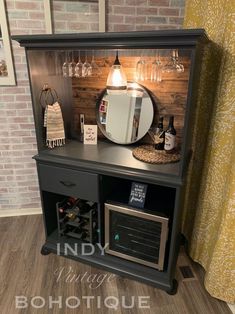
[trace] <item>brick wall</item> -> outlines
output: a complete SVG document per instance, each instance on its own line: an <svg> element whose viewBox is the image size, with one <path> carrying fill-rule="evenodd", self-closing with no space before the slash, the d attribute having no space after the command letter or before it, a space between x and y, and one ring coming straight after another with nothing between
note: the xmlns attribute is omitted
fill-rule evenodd
<svg viewBox="0 0 235 314"><path fill-rule="evenodd" d="M183 21L185 0L108 0L107 13L107 31L130 31L151 30L164 29L181 28Z"/></svg>
<svg viewBox="0 0 235 314"><path fill-rule="evenodd" d="M52 2L53 24L55 33L78 32L89 32L98 31L99 27L98 22L98 2L96 3L69 1L53 0Z"/></svg>
<svg viewBox="0 0 235 314"><path fill-rule="evenodd" d="M35 163L31 158L36 152L36 145L30 94L26 63L24 49L20 48L17 43L13 42L13 54L16 72L17 86L13 87L0 87L0 107L1 111L0 120L0 200L0 211L14 209L40 208L40 203ZM173 28L178 28L182 25L184 13L184 0L107 0L107 31L122 31L145 30ZM59 33L65 32L94 31L98 31L98 7L97 3L93 3L69 1L60 1L54 0L52 3L55 31ZM7 11L11 35L20 34L36 34L45 33L44 12L43 0L6 0Z"/></svg>
<svg viewBox="0 0 235 314"><path fill-rule="evenodd" d="M0 127L0 152L1 156L0 165L0 210L31 208L39 208L40 204L35 164L31 157L36 153L36 145L31 102L25 55L24 50L15 42L13 42L13 53L17 82L17 86L13 87L0 87L0 106L1 110ZM43 1L17 1L7 0L6 2L10 31L11 35L20 34L28 34L45 33Z"/></svg>

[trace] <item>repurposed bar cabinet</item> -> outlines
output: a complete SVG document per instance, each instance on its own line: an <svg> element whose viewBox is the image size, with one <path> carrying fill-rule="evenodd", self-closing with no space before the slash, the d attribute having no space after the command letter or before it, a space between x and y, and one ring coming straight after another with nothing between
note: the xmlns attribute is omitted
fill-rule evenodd
<svg viewBox="0 0 235 314"><path fill-rule="evenodd" d="M203 53L208 40L203 28L189 30L170 30L146 32L111 33L94 33L16 36L12 37L25 47L27 59L38 148L38 154L34 156L37 166L45 227L46 239L42 249L42 254L56 253L59 246L60 254L111 272L158 287L173 295L177 289L177 283L174 277L181 235L180 228L186 174L192 154L191 143L198 83ZM163 117L163 128L166 129L169 117L173 115L179 161L164 163L157 163L141 161L132 154L139 147L150 147L148 158L154 149L153 139L149 136L159 122L159 116ZM58 103L62 113L60 124L53 128L53 115L51 132L64 128L65 140L51 137L52 142L48 142L49 132L45 127L45 114L49 120L49 110L54 103ZM97 144L86 144L84 139L93 141L96 136L95 132L86 135L83 128L87 126L99 126ZM84 243L93 245L92 254L84 254ZM65 250L65 244L76 246L77 250ZM120 83L115 86L115 79Z"/></svg>

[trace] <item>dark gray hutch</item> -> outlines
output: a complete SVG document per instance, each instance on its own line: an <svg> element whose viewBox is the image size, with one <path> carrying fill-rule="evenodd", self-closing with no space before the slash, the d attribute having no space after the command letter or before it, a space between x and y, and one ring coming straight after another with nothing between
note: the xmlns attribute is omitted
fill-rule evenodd
<svg viewBox="0 0 235 314"><path fill-rule="evenodd" d="M93 33L21 36L14 36L13 39L18 41L26 49L38 149L38 153L34 158L37 164L46 236L45 243L42 248L42 254L57 253L57 243L60 243L60 255L64 254L63 243L77 244L78 252L67 256L114 273L155 286L173 294L177 288L177 283L174 279L175 270L181 236L180 229L183 193L188 165L192 160L191 141L197 92L197 85L204 48L208 41L206 34L201 28L190 30L170 30L147 32L113 33ZM175 115L175 127L177 131L177 140L180 145L181 158L179 162L164 164L149 164L133 158L132 151L140 142L129 145L114 144L98 132L98 145L85 145L80 140L81 127L79 121L80 113L85 115L85 124L96 124L97 103L106 85L107 76L117 51L128 80L133 80L136 64L142 57L150 67L158 49L163 66L169 62L172 50L177 50L184 69L183 73L163 72L161 83L147 78L139 83L149 91L154 107L153 123L161 116L167 117L171 115ZM151 242L148 256L156 249L160 255L159 240L155 233L154 225L150 225L151 217L160 217L155 226L161 231L164 220L165 236L164 249L161 253L161 263L156 262L157 267L153 267L153 259L149 258L150 263L139 263L137 259L126 258L129 253L124 251L119 255L111 254L108 250L102 255L97 243L105 246L108 231L113 236L115 226L107 215L105 204L111 204L110 210L116 206L126 208L126 213L118 213L125 218L129 210L136 221L130 220L129 226L136 223L139 228L144 228L145 223L141 224L142 214L148 213L147 229L141 231L147 236L143 236L146 246ZM97 237L94 242L96 251L91 255L81 255L83 240L72 236L60 234L58 220L58 203L63 201L67 196L92 202L97 216ZM57 92L63 115L66 138L66 145L52 149L46 147L45 130L43 126L43 118L45 106L39 99L44 83ZM84 77L62 76L62 66L64 62L91 61L93 57L100 70L100 75ZM132 208L128 203L132 182L147 184L146 202L143 209ZM149 142L149 137L145 136L142 142ZM128 234L128 223L125 227ZM114 222L120 218L114 217ZM154 241L158 247L154 248ZM150 236L146 234L149 229Z"/></svg>

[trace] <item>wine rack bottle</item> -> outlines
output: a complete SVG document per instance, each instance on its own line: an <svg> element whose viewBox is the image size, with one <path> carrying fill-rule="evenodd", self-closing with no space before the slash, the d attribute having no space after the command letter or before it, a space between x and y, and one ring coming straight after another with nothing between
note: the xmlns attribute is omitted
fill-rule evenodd
<svg viewBox="0 0 235 314"><path fill-rule="evenodd" d="M83 200L79 200L76 204L77 210L79 213L80 214L82 214L90 211L91 209L90 205L88 204L87 203L87 202Z"/></svg>
<svg viewBox="0 0 235 314"><path fill-rule="evenodd" d="M77 199L70 197L59 207L59 212L61 213L65 213L67 209L72 208L75 204L77 200Z"/></svg>
<svg viewBox="0 0 235 314"><path fill-rule="evenodd" d="M88 202L84 200L78 199L68 198L63 201L57 203L58 232L60 236L64 236L78 239L86 242L95 243L97 240L97 203Z"/></svg>

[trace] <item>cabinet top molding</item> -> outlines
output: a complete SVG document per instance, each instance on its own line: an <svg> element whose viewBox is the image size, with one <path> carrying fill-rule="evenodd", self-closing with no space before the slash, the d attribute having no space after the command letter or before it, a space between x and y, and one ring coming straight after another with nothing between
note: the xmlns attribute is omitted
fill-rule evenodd
<svg viewBox="0 0 235 314"><path fill-rule="evenodd" d="M196 46L197 42L206 42L209 40L204 29L175 29L173 30L143 31L141 32L127 32L83 33L60 34L46 35L45 34L39 35L20 35L12 36L12 39L20 43L21 47L34 48L82 48L80 47L89 48L104 48L139 48L143 47L147 48L175 46L182 47Z"/></svg>

